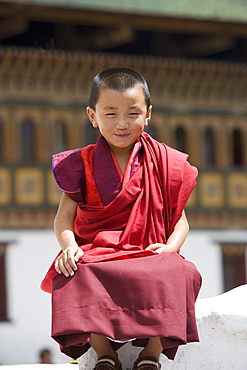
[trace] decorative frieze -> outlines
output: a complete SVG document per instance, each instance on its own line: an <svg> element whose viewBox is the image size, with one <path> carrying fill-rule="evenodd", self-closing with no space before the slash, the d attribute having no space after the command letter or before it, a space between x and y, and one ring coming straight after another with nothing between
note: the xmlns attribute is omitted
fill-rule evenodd
<svg viewBox="0 0 247 370"><path fill-rule="evenodd" d="M246 89L247 77L247 65L239 63L211 62L200 60L187 60L129 56L119 55L59 52L39 50L17 49L2 49L0 51L0 86L5 96L12 99L17 98L46 101L60 102L65 101L70 104L86 102L92 79L97 72L106 67L124 65L136 68L145 76L150 86L155 105L168 109L174 106L178 109L207 109L246 112L247 93Z"/></svg>

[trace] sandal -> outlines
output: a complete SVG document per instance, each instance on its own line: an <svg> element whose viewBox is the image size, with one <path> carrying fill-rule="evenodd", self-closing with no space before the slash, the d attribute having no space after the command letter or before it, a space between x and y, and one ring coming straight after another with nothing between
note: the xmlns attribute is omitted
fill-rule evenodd
<svg viewBox="0 0 247 370"><path fill-rule="evenodd" d="M94 369L92 370L122 370L122 366L119 360L116 359L110 356L101 356L96 363Z"/></svg>
<svg viewBox="0 0 247 370"><path fill-rule="evenodd" d="M138 358L134 364L134 366L132 370L159 370L161 369L161 365L155 358L149 357L144 357L142 358Z"/></svg>

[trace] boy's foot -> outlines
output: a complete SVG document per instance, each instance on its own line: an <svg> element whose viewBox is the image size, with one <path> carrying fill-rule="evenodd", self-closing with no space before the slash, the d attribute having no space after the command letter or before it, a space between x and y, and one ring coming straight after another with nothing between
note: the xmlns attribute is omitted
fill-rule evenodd
<svg viewBox="0 0 247 370"><path fill-rule="evenodd" d="M93 370L122 370L122 366L119 360L114 358L110 356L103 356L99 358Z"/></svg>
<svg viewBox="0 0 247 370"><path fill-rule="evenodd" d="M134 366L132 370L159 370L161 369L161 365L155 358L151 357L141 357L143 358L138 358L134 364Z"/></svg>

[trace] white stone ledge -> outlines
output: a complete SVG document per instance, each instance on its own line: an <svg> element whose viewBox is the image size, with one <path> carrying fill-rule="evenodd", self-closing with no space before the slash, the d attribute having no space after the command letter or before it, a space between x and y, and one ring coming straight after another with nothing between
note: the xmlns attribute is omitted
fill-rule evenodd
<svg viewBox="0 0 247 370"><path fill-rule="evenodd" d="M247 370L247 285L243 285L219 296L203 299L199 299L196 304L196 315L200 339L200 343L191 343L185 346L180 346L178 352L174 361L168 360L163 354L161 357L162 369L167 370ZM133 363L138 355L139 349L128 343L119 350L119 355L120 359L124 365L124 369L132 369ZM96 357L92 349L79 359L79 366L80 370L92 370Z"/></svg>

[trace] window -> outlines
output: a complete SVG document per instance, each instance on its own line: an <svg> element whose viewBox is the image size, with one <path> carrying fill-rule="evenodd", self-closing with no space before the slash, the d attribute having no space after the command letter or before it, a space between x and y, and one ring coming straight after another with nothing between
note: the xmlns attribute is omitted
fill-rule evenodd
<svg viewBox="0 0 247 370"><path fill-rule="evenodd" d="M34 161L35 159L35 128L33 123L28 119L27 119L22 122L21 127L21 150L22 156L21 156L23 161Z"/></svg>
<svg viewBox="0 0 247 370"><path fill-rule="evenodd" d="M7 245L2 243L0 243L0 321L5 321L8 319L7 312L7 298L6 279L6 265L5 261Z"/></svg>
<svg viewBox="0 0 247 370"><path fill-rule="evenodd" d="M225 243L221 245L223 265L224 283L224 287L225 291L227 291L241 285L246 284L246 244L239 244Z"/></svg>
<svg viewBox="0 0 247 370"><path fill-rule="evenodd" d="M180 126L176 128L175 135L175 146L179 151L186 152L186 132L184 128Z"/></svg>
<svg viewBox="0 0 247 370"><path fill-rule="evenodd" d="M232 134L232 151L233 165L236 166L242 166L243 164L243 136L240 129L235 129Z"/></svg>
<svg viewBox="0 0 247 370"><path fill-rule="evenodd" d="M204 154L205 162L206 165L211 166L215 164L215 142L214 133L212 129L210 128L206 128L204 132L204 141L205 145L204 146L205 150Z"/></svg>
<svg viewBox="0 0 247 370"><path fill-rule="evenodd" d="M63 151L68 150L68 132L66 124L63 122L56 122L54 126L53 145L53 152L56 153Z"/></svg>

